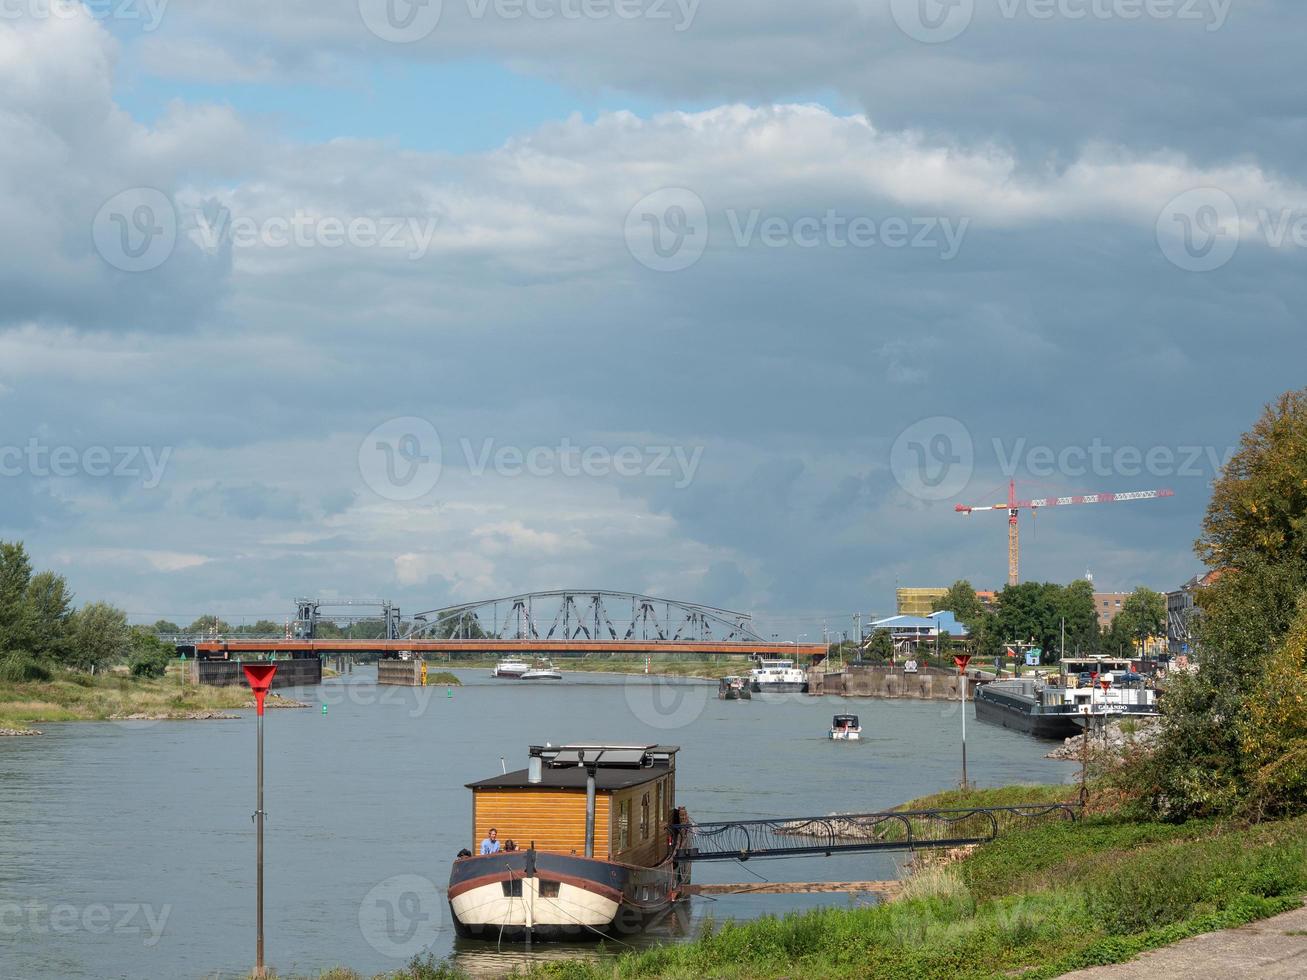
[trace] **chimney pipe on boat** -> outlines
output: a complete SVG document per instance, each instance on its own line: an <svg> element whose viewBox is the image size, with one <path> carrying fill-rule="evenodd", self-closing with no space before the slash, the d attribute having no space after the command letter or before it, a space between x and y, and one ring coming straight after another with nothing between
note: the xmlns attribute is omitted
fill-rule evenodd
<svg viewBox="0 0 1307 980"><path fill-rule="evenodd" d="M585 857L594 858L594 836L595 826L597 762L595 763L586 763L586 812L585 835Z"/></svg>
<svg viewBox="0 0 1307 980"><path fill-rule="evenodd" d="M528 782L531 784L538 784L542 782L543 774L543 761L541 757L537 755L532 755L529 760L528 771Z"/></svg>

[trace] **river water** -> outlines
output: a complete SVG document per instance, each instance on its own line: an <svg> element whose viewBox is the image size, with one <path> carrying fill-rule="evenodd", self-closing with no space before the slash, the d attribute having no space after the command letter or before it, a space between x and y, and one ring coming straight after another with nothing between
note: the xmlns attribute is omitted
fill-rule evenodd
<svg viewBox="0 0 1307 980"><path fill-rule="evenodd" d="M456 851L472 844L470 793L463 784L526 764L526 746L545 741L679 744L678 799L698 819L755 818L879 810L958 783L960 718L958 704L779 695L747 702L719 702L713 684L594 674L567 674L564 681L536 685L492 680L487 670L459 671L462 688L377 688L373 668L360 668L320 687L283 692L314 707L271 711L266 715L266 960L284 976L346 965L368 974L399 967L418 949L451 956L470 972L494 976L531 957L600 954L592 946L532 948L456 942L441 890ZM42 738L0 738L0 978L187 978L244 976L254 959L254 723L252 711L237 721L47 724ZM967 718L969 776L981 785L1072 780L1074 766L1042 759L1047 745ZM902 857L883 854L698 864L695 881L871 880L895 877ZM742 918L812 906L873 901L866 895L696 897L680 922L654 937L622 937L633 945L693 934L708 919ZM832 743L825 737L832 713L859 713L865 733L863 743Z"/></svg>

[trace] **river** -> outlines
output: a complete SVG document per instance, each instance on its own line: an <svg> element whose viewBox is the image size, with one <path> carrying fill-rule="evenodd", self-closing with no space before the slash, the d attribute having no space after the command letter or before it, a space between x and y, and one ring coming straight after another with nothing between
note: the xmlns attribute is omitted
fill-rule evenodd
<svg viewBox="0 0 1307 980"><path fill-rule="evenodd" d="M266 717L267 961L284 976L344 965L366 974L397 968L418 947L455 959L471 973L494 975L533 956L597 955L593 947L507 947L455 941L441 889L456 851L472 844L469 781L525 766L527 745L546 741L679 744L678 799L698 819L755 818L876 810L958 783L960 718L956 703L778 696L746 702L719 702L712 684L599 674L566 674L564 681L533 684L492 680L488 670L458 671L463 687L412 689L375 686L375 669L363 667L318 687L283 692L315 707L269 711ZM254 725L252 712L238 720L45 724L42 738L0 738L0 978L188 978L245 976L254 956ZM1043 759L1049 744L974 721L967 721L969 776L980 785L1072 780L1075 766ZM882 854L696 865L696 882L894 878L901 857ZM689 908L686 935L711 919L741 918L823 904L871 901L866 895L696 897ZM825 737L832 713L859 713L865 735L863 743L832 743Z"/></svg>

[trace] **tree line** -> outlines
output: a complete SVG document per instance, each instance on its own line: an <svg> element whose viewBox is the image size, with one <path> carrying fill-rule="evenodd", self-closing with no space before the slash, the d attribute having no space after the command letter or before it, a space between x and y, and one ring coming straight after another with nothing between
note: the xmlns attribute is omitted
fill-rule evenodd
<svg viewBox="0 0 1307 980"><path fill-rule="evenodd" d="M147 628L130 627L125 612L106 602L92 602L74 609L74 597L64 577L50 571L33 572L31 561L22 542L0 542L0 680L12 682L49 681L57 670L92 673L126 662L133 673L142 676L162 676L175 651Z"/></svg>

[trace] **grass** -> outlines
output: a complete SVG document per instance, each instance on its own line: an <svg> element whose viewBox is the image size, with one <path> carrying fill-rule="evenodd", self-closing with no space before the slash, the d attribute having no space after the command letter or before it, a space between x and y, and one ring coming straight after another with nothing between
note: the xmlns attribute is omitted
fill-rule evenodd
<svg viewBox="0 0 1307 980"><path fill-rule="evenodd" d="M0 728L27 729L34 723L58 721L107 720L135 714L172 718L184 717L191 712L218 711L252 707L252 697L245 687L224 687L188 685L183 683L179 673L171 673L162 679L140 679L118 671L94 676L59 672L48 681L0 683Z"/></svg>

